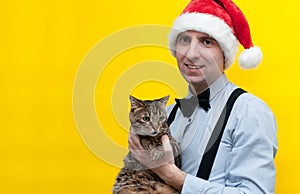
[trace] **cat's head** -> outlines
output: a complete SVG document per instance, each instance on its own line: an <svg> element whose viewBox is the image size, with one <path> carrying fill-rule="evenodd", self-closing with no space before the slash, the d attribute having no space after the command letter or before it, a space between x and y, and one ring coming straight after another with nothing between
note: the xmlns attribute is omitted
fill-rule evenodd
<svg viewBox="0 0 300 194"><path fill-rule="evenodd" d="M136 98L132 96L130 96L131 108L130 115L131 129L133 133L144 136L155 136L161 133L162 132L166 132L166 130L168 130L166 123L167 118L165 109L169 96L164 97L160 99L154 100L141 100Z"/></svg>

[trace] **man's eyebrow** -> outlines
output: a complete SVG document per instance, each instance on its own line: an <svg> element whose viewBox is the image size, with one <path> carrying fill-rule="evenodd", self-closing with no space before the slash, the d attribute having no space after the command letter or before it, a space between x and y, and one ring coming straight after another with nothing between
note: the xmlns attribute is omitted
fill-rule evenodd
<svg viewBox="0 0 300 194"><path fill-rule="evenodd" d="M185 36L190 36L189 33L185 32L183 32L179 34L178 37Z"/></svg>
<svg viewBox="0 0 300 194"><path fill-rule="evenodd" d="M207 34L204 35L198 38L202 38L215 40L213 37Z"/></svg>
<svg viewBox="0 0 300 194"><path fill-rule="evenodd" d="M204 36L198 38L199 40L208 39L212 41L218 42L214 39L214 38L208 35Z"/></svg>
<svg viewBox="0 0 300 194"><path fill-rule="evenodd" d="M207 34L204 34L199 37L196 37L192 36L187 32L183 32L181 33L177 36L177 40L182 37L188 37L197 39L201 41L206 40L204 39L209 39L209 40L217 42L216 39L211 36Z"/></svg>

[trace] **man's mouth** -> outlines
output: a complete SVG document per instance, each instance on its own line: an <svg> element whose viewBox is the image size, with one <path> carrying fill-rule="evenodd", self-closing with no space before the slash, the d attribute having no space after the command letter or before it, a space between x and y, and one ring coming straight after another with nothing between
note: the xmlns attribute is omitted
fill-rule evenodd
<svg viewBox="0 0 300 194"><path fill-rule="evenodd" d="M197 65L187 64L183 64L190 69L200 69L205 66L201 65Z"/></svg>

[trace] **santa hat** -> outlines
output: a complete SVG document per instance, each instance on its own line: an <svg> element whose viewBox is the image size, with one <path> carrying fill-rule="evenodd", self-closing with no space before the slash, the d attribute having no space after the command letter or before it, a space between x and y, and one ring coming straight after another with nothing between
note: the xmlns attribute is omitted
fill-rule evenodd
<svg viewBox="0 0 300 194"><path fill-rule="evenodd" d="M238 50L238 42L246 49L239 55L239 63L241 68L248 69L256 67L260 62L262 58L262 53L259 47L253 46L249 26L245 17L239 8L230 0L191 0L180 16L175 20L169 36L169 46L172 53L175 57L176 40L179 33L189 30L193 30L205 33L214 38L219 44L225 56L225 68L227 69L230 65L234 63L236 54Z"/></svg>

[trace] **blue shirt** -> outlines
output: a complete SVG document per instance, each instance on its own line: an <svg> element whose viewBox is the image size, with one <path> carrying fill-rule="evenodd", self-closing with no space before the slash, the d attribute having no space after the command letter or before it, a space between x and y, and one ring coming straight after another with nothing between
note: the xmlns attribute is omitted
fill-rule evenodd
<svg viewBox="0 0 300 194"><path fill-rule="evenodd" d="M224 73L221 77L210 86L210 101L211 109L207 112L198 106L189 118L184 117L180 110L177 111L174 122L170 125L171 133L181 145L182 151L182 168L187 174L182 190L181 194L240 194L244 193L249 194L269 194L274 193L275 185L275 168L274 159L277 149L277 140L276 136L277 128L275 119L273 114L269 107L260 99L249 93L245 93L240 96L235 103L223 134L219 149L208 181L196 177L197 172L206 146L216 123L227 100L232 92L237 86L229 82ZM174 104L167 108L168 115L174 106ZM192 96L190 89L187 98Z"/></svg>

